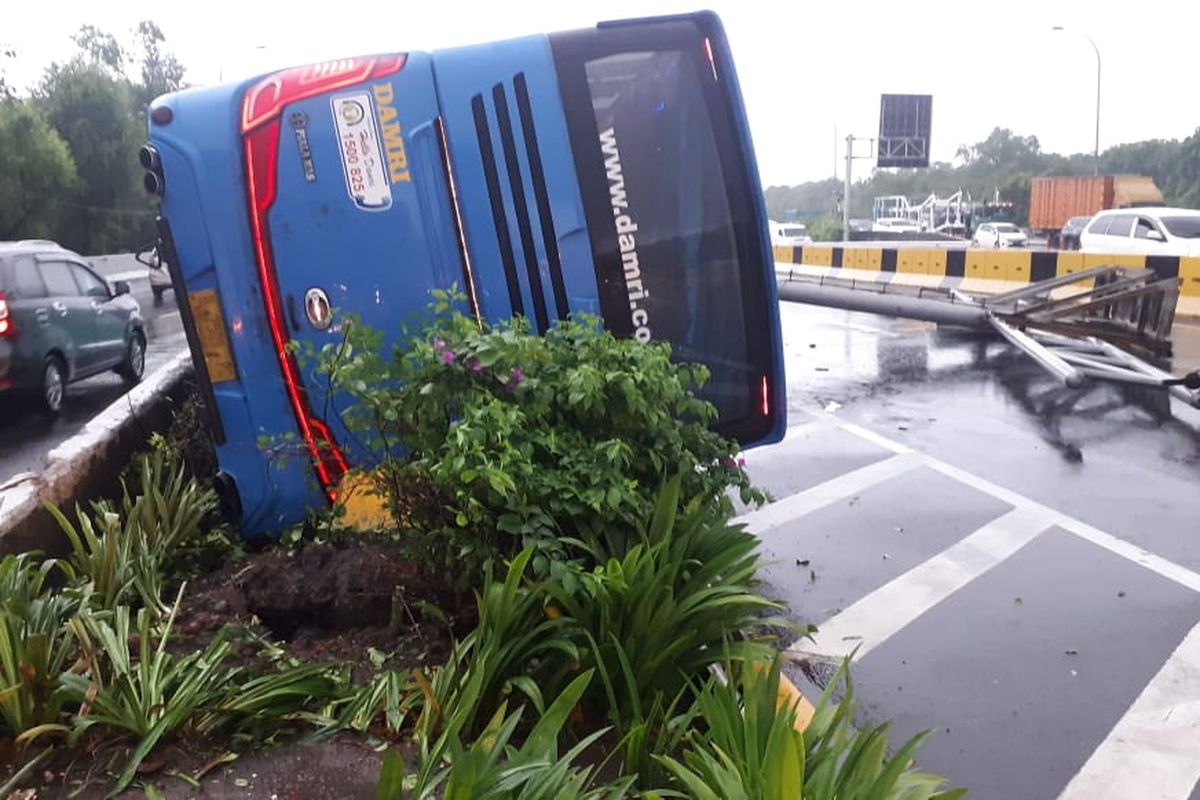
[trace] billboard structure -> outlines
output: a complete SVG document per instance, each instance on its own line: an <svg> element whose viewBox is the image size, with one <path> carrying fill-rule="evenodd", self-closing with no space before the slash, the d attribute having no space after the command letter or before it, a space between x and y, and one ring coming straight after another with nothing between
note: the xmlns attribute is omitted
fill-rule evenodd
<svg viewBox="0 0 1200 800"><path fill-rule="evenodd" d="M877 164L879 168L892 167L910 168L929 167L932 95L884 94L881 98L880 125Z"/></svg>

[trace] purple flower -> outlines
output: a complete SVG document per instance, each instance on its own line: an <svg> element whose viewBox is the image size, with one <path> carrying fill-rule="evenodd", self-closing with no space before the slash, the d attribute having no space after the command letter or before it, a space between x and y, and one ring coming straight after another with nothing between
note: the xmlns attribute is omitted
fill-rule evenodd
<svg viewBox="0 0 1200 800"><path fill-rule="evenodd" d="M747 464L747 460L743 457L739 457L737 460L737 466L744 468Z"/></svg>
<svg viewBox="0 0 1200 800"><path fill-rule="evenodd" d="M524 375L519 367L514 367L511 376L505 386L505 390L510 393L514 391L517 386L524 380Z"/></svg>
<svg viewBox="0 0 1200 800"><path fill-rule="evenodd" d="M721 459L721 465L726 468L732 469L736 467L737 465L736 461L731 457L726 456Z"/></svg>
<svg viewBox="0 0 1200 800"><path fill-rule="evenodd" d="M456 356L453 352L449 350L445 350L442 354L442 358L445 364L449 364L455 361Z"/></svg>
<svg viewBox="0 0 1200 800"><path fill-rule="evenodd" d="M483 370L483 366L478 359L472 357L468 359L467 363L472 372L477 373L481 372Z"/></svg>
<svg viewBox="0 0 1200 800"><path fill-rule="evenodd" d="M441 351L445 346L445 342L439 339L435 339L433 343L433 348L434 346L435 351Z"/></svg>

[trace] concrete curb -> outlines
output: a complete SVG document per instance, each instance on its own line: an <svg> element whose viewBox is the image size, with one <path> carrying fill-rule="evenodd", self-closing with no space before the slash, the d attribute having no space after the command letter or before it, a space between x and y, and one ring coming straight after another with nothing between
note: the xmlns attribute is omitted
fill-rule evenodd
<svg viewBox="0 0 1200 800"><path fill-rule="evenodd" d="M52 553L62 550L63 538L54 521L41 505L45 501L65 509L116 490L121 468L133 452L144 447L150 431L158 429L168 421L171 400L192 370L190 353L183 351L87 423L80 432L48 452L45 469L39 474L23 473L0 485L0 555L36 550Z"/></svg>
<svg viewBox="0 0 1200 800"><path fill-rule="evenodd" d="M811 723L815 714L815 706L791 680L788 676L781 672L777 704L779 708L790 707L795 711L794 730L803 733Z"/></svg>

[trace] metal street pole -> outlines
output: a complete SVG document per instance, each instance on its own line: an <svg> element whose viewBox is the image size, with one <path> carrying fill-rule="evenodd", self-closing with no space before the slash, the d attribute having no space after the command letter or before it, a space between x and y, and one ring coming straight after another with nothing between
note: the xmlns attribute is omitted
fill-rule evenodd
<svg viewBox="0 0 1200 800"><path fill-rule="evenodd" d="M846 139L845 168L845 180L842 205L843 242L849 242L849 216L850 212L853 148L854 135L847 135Z"/></svg>
<svg viewBox="0 0 1200 800"><path fill-rule="evenodd" d="M1101 59L1098 47L1092 38L1086 34L1083 34L1091 44L1095 52L1097 65L1096 84L1095 140L1094 161L1094 174L1098 176L1100 171L1099 150L1100 112L1101 88Z"/></svg>
<svg viewBox="0 0 1200 800"><path fill-rule="evenodd" d="M1099 145L1100 123L1101 81L1101 57L1099 49L1092 37L1081 31L1074 31L1089 41L1093 48L1096 58L1096 88L1094 166L1094 175L1099 175ZM1062 26L1054 26L1052 30L1060 32L1067 30Z"/></svg>

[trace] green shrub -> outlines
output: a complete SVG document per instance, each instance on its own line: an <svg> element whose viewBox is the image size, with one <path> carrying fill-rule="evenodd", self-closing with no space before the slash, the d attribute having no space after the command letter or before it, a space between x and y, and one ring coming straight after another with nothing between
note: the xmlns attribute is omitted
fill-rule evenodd
<svg viewBox="0 0 1200 800"><path fill-rule="evenodd" d="M658 755L655 759L667 766L689 796L702 800L734 800L799 798L807 796L803 793L805 748L803 734L794 729L795 709L787 706L780 708L778 701L779 670L777 666L765 675L752 669L730 669L726 671L741 677L738 683L709 679L696 697L696 706L707 727L706 733L693 733L691 745L683 754L683 764L669 755Z"/></svg>
<svg viewBox="0 0 1200 800"><path fill-rule="evenodd" d="M584 670L599 676L582 700L577 724L585 732L605 725L613 731L612 753L627 776L637 774L641 786L653 786L666 771L651 755L676 752L698 714L692 704L693 687L714 663L769 658L771 631L782 622L769 615L779 607L756 594L757 539L698 501L679 510L682 478L676 477L663 486L649 520L630 531L593 529L585 538L569 540L566 545L581 556L558 577L527 578L534 548L525 548L511 563L503 580L487 579L479 598L479 626L453 649L447 664L434 672L424 688L425 702L417 727L419 740L428 742L451 728L467 736L476 734L508 699L523 695L536 710Z"/></svg>
<svg viewBox="0 0 1200 800"><path fill-rule="evenodd" d="M401 673L389 670L377 674L367 682L348 691L345 697L336 700L323 719L319 721L320 727L309 740L319 740L339 731L348 729L361 733L367 733L376 721L381 719L387 733L394 737L400 733L414 710L419 708L422 696L419 689L419 683L409 672ZM347 666L341 679L346 686L350 684L353 675Z"/></svg>
<svg viewBox="0 0 1200 800"><path fill-rule="evenodd" d="M59 675L71 666L80 651L69 625L80 604L78 593L53 593L45 583L53 567L52 561L38 563L32 555L6 555L0 562L0 729L23 742L45 732L66 730L59 724L64 700L58 686Z"/></svg>
<svg viewBox="0 0 1200 800"><path fill-rule="evenodd" d="M71 582L90 584L90 595L97 608L111 610L124 601L130 589L136 590L143 604L160 617L168 610L162 599L168 568L184 547L200 540L204 518L217 507L215 493L187 476L185 468L178 457L160 448L136 458L132 480L122 479L122 499L119 512L109 501L93 502L90 516L76 505L77 528L57 507L45 505L67 537L71 550L68 559L59 563Z"/></svg>
<svg viewBox="0 0 1200 800"><path fill-rule="evenodd" d="M832 216L824 216L808 222L809 233L813 240L818 242L841 241L843 237L843 229L841 220Z"/></svg>
<svg viewBox="0 0 1200 800"><path fill-rule="evenodd" d="M119 515L104 504L97 504L94 515L90 516L76 505L77 527L56 507L47 503L46 508L54 517L70 543L70 553L66 561L58 562L72 583L87 582L90 586L90 596L99 608L111 609L124 599L126 593L133 585L135 564L142 549L137 533L135 519L127 518L123 524Z"/></svg>
<svg viewBox="0 0 1200 800"><path fill-rule="evenodd" d="M183 593L182 587L161 627L155 628L155 617L148 608L139 609L135 620L128 606L121 605L104 615L83 611L79 623L85 630L85 660L92 666L87 674L65 673L58 679L65 695L81 710L74 717L73 740L95 727L132 734L137 742L112 792L119 792L131 783L141 763L161 741L186 729L204 734L226 726L249 731L254 738L278 730L282 720L338 695L340 687L319 664L293 664L261 675L226 663L232 649L228 635L217 634L203 650L181 655L173 653L168 646Z"/></svg>
<svg viewBox="0 0 1200 800"><path fill-rule="evenodd" d="M601 329L593 317L561 322L539 337L521 319L482 329L454 308L458 296L435 290L430 315L418 333L406 333L390 353L384 348L382 335L350 317L343 320L344 341L305 354L328 385L351 398L341 416L360 442L382 461L382 486L400 526L428 533L432 560L441 565L480 564L496 553L514 553L526 544L536 547L533 570L542 575L561 554L556 537L591 522L632 526L651 510L664 471L684 474L684 494L727 514L733 510L726 490L738 489L748 503L762 500L735 459L739 447L709 430L717 411L695 394L707 378L706 368L673 363L668 345L619 340Z"/></svg>
<svg viewBox="0 0 1200 800"><path fill-rule="evenodd" d="M427 688L425 708L417 724L418 734L427 738L451 727L472 735L481 721L490 718L501 702L515 691L526 695L539 711L544 708L543 691L552 691L562 684L569 665L578 665L579 653L569 621L546 613L547 594L544 582L524 583L533 551L527 548L512 560L502 581L487 577L478 599L479 622L476 628L454 647L445 665L436 670Z"/></svg>
<svg viewBox="0 0 1200 800"><path fill-rule="evenodd" d="M542 713L518 746L514 742L526 705L509 714L506 703L502 703L479 735L472 740L463 741L461 728L451 724L433 745L422 750L417 770L411 777L406 774L403 762L396 751L390 751L383 764L378 796L382 800L421 800L432 797L443 797L449 800L472 800L476 798L493 798L509 800L555 800L559 798L578 798L582 800L616 800L628 796L631 778L624 778L607 785L593 785L594 767L578 767L573 763L606 732L601 730L585 737L560 756L559 739L571 713L582 697L592 677L590 670L580 675L567 686Z"/></svg>
<svg viewBox="0 0 1200 800"><path fill-rule="evenodd" d="M93 503L91 515L76 507L76 525L54 506L47 506L67 538L71 550L67 559L36 562L29 556L6 558L0 568L0 715L13 735L65 729L61 724L64 699L59 676L70 665L84 670L106 660L128 658L128 647L112 639L76 664L76 657L97 631L78 616L81 606L111 611L121 606L135 589L147 611L158 618L168 610L161 600L165 566L179 547L199 536L202 518L215 507L215 495L185 477L182 466L164 452L154 452L135 461L133 485L122 479L123 497L120 513L108 502ZM45 580L57 566L70 584L66 591L54 592ZM62 679L68 682L85 679L75 672Z"/></svg>
<svg viewBox="0 0 1200 800"><path fill-rule="evenodd" d="M801 797L816 800L956 800L965 794L964 790L939 791L945 779L913 770L913 757L928 733L911 738L889 759L888 754L887 724L859 732L851 724L857 707L846 663L821 699L812 721L802 733L795 730L795 707L779 703L780 666L777 658L769 670L733 668L731 681L709 680L697 696L697 705L705 724L704 732L695 731L681 762L670 756L655 757L670 770L687 796L699 800L788 800ZM841 701L832 702L833 691L842 691Z"/></svg>
<svg viewBox="0 0 1200 800"><path fill-rule="evenodd" d="M662 488L649 523L637 526L626 551L608 551L595 540L586 547L598 566L578 576L579 587L573 591L564 584L548 584L548 592L589 644L583 663L594 664L609 692L608 702L612 723L624 734L624 720L638 720L657 697L672 698L712 664L728 658L757 660L769 656L771 626L789 624L771 615L781 607L757 593L758 538L712 513L711 508L693 501L680 514L681 478L675 477ZM604 541L626 538L607 536Z"/></svg>
<svg viewBox="0 0 1200 800"><path fill-rule="evenodd" d="M160 561L165 561L182 548L196 542L202 534L201 526L205 519L218 506L215 492L188 475L187 468L181 456L170 450L159 447L137 458L132 481L122 481L122 509L124 516L138 520L138 529L148 548Z"/></svg>

